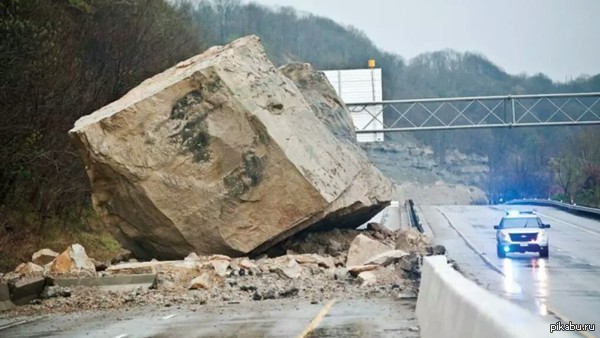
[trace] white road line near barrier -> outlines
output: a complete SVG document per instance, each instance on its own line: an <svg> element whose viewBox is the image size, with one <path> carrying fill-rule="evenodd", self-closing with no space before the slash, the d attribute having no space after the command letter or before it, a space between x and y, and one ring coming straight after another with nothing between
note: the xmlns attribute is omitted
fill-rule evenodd
<svg viewBox="0 0 600 338"><path fill-rule="evenodd" d="M600 232L595 232L595 231L584 228L571 223L548 215L544 213L540 213L536 211L537 214L543 217L544 217L557 221L566 225L577 229L597 236L600 236ZM505 209L490 206L490 208L496 210L501 211L505 211Z"/></svg>
<svg viewBox="0 0 600 338"><path fill-rule="evenodd" d="M475 246L463 233L463 232L459 230L441 210L439 208L435 209L442 215L447 222L450 227L460 236L470 249L480 257L484 262L487 265L495 271L505 277L504 273L501 268L497 266L479 250Z"/></svg>
<svg viewBox="0 0 600 338"><path fill-rule="evenodd" d="M470 249L478 255L486 264L505 278L507 283L512 283L514 288L515 286L519 293L522 288L513 280L508 278L504 273L501 268L497 266L490 260L471 243L467 238L457 227L453 225L449 218L438 208L435 208L444 218L447 222L457 233L464 241ZM563 322L566 323L571 322L572 320L561 314L554 309L546 306L548 313L552 314ZM578 332L579 335L588 338L593 338L589 333L585 332ZM494 207L489 207L495 210L504 211L504 210ZM554 249L558 251L564 251L557 248Z"/></svg>
<svg viewBox="0 0 600 338"><path fill-rule="evenodd" d="M551 219L559 222L569 226L580 230L597 236L600 236L600 233L581 227L565 221L548 215L537 212L537 214L543 217Z"/></svg>
<svg viewBox="0 0 600 338"><path fill-rule="evenodd" d="M525 337L578 337L572 332L558 332L550 333L550 327L551 323L508 301L485 290L472 281L467 279L449 265L445 256L431 256L424 258L419 294L417 302L416 313L420 328L421 338L448 337L446 338L479 337L510 338Z"/></svg>

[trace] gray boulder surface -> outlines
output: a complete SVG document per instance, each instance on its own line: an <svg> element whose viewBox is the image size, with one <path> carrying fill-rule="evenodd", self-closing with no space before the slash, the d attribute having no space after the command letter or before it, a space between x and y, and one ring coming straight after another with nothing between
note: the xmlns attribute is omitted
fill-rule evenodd
<svg viewBox="0 0 600 338"><path fill-rule="evenodd" d="M302 230L323 227L357 227L389 204L392 192L390 183L372 164L354 142L345 107L326 80L311 69L306 69L288 78L269 61L258 37L250 36L235 41L228 45L213 47L145 81L118 100L77 121L70 134L81 153L91 185L93 206L102 219L111 226L120 242L140 258L181 259L191 252L202 254L220 253L235 256L262 250ZM309 76L307 86L299 85L304 76ZM312 91L311 83L322 87ZM334 111L330 120L327 111Z"/></svg>

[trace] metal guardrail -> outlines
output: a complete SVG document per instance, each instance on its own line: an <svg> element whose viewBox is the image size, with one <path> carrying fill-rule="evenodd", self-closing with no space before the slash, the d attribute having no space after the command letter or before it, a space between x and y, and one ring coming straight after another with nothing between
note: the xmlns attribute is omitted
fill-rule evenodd
<svg viewBox="0 0 600 338"><path fill-rule="evenodd" d="M583 93L488 96L398 100L390 100L347 104L349 111L355 114L362 114L360 125L356 125L356 133L390 132L432 130L481 128L504 128L542 126L583 125L600 124L600 92Z"/></svg>
<svg viewBox="0 0 600 338"><path fill-rule="evenodd" d="M549 206L561 209L562 210L576 214L584 215L596 218L600 218L600 209L591 207L574 205L557 201L552 200L536 199L522 199L518 200L514 200L503 203L509 205L521 204L528 205Z"/></svg>
<svg viewBox="0 0 600 338"><path fill-rule="evenodd" d="M413 200L408 199L406 202L407 213L409 221L411 227L414 227L420 231L418 232L424 233L424 230L417 214L415 210L414 204Z"/></svg>

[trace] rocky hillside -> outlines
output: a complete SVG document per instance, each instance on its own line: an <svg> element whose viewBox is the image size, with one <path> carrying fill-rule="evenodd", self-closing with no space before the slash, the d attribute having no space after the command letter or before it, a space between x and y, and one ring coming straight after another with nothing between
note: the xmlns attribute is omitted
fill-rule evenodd
<svg viewBox="0 0 600 338"><path fill-rule="evenodd" d="M413 199L419 203L430 204L488 204L488 198L484 191L489 178L490 169L487 156L475 154L465 154L456 149L445 153L444 163L440 163L439 157L429 146L422 145L407 137L401 144L395 143L362 143L362 147L376 166L387 176L393 180L396 184L398 200Z"/></svg>
<svg viewBox="0 0 600 338"><path fill-rule="evenodd" d="M486 156L473 153L465 154L455 149L445 154L445 163L440 164L432 148L428 146L418 145L414 143L408 142L401 145L390 143L363 143L362 147L379 169L389 177L398 182L410 182L428 184L442 180L454 184L462 184L483 187L488 178L489 172L488 160Z"/></svg>

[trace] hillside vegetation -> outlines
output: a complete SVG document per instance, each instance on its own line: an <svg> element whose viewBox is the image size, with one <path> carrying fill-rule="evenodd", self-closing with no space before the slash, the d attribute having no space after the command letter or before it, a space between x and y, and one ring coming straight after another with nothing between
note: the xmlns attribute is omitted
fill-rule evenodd
<svg viewBox="0 0 600 338"><path fill-rule="evenodd" d="M479 53L463 53L447 50L422 54L409 61L399 56L381 51L358 29L342 26L331 20L285 7L274 10L255 4L243 4L238 0L194 1L194 21L201 27L210 44L222 44L248 34L255 34L261 37L272 60L279 65L291 62L309 62L318 69L344 69L365 68L369 59L374 58L383 71L383 95L386 99L529 94L600 91L600 74L590 77L582 77L568 83L556 83L543 74L530 75L510 75ZM584 127L555 127L519 129L418 132L401 136L388 134L387 139L393 142L402 142L411 138L433 147L442 166L445 152L455 147L464 152L474 152L488 156L491 169L489 181L483 185L493 200L527 197L555 197L568 200L572 195L578 203L600 205L600 189L597 184L600 180L600 155L596 152L580 150L582 142L593 148L600 146L598 126ZM560 166L569 165L569 179L564 179L565 169L558 170Z"/></svg>
<svg viewBox="0 0 600 338"><path fill-rule="evenodd" d="M235 0L198 1L132 0L4 0L0 5L0 131L0 255L5 261L0 263L0 269L23 259L35 249L51 242L54 250L61 250L63 244L74 239L95 244L98 250L114 251L118 246L109 238L91 212L89 183L78 155L68 138L67 132L76 120L118 98L145 79L213 45L225 43L248 34L261 36L271 60L280 65L294 61L311 63L318 69L364 68L368 59L374 58L383 70L384 99L476 95L600 91L600 75L564 83L554 83L542 74L532 76L508 74L481 55L448 50L424 54L408 61L399 56L381 51L360 30L340 25L331 20L286 8L274 10L255 4L243 4ZM583 128L545 128L522 130L489 130L454 132L421 133L402 137L390 135L391 142L403 142L407 137L433 146L438 155L453 147L489 156L493 174L485 187L493 194L507 198L525 196L545 196L551 192L573 197L581 203L598 205L600 201L600 141L597 127Z"/></svg>
<svg viewBox="0 0 600 338"><path fill-rule="evenodd" d="M0 3L0 120L0 270L26 258L41 246L50 246L55 250L62 250L72 241L78 241L92 250L93 255L99 258L119 248L118 244L106 234L100 222L92 216L89 183L79 155L69 140L68 131L79 117L86 115L116 99L145 79L202 50L204 46L199 31L192 23L184 9L176 8L162 0L124 1L99 0L7 0Z"/></svg>

